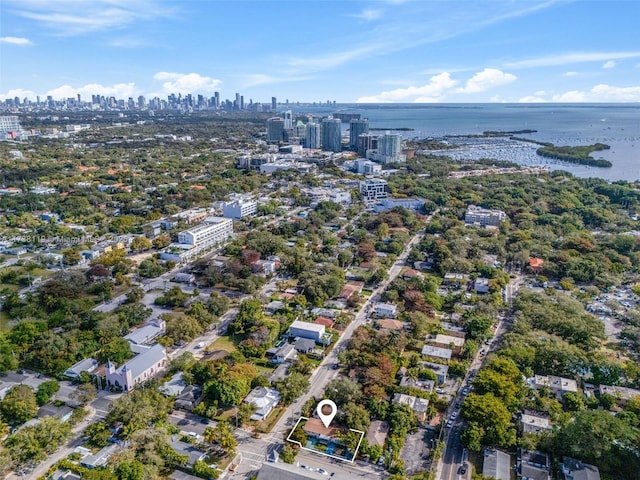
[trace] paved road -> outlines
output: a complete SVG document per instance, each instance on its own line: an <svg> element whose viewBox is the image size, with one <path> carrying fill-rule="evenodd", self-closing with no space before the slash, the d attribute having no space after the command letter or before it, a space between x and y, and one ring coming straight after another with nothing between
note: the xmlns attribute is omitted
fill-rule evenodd
<svg viewBox="0 0 640 480"><path fill-rule="evenodd" d="M440 459L436 467L436 478L442 480L462 479L470 478L471 473L469 468L466 475L458 475L458 470L462 462L462 447L460 441L460 430L464 423L461 417L458 415L451 429L446 429L443 439L445 446ZM511 322L510 317L506 317L501 315L498 319L494 336L486 348L488 353L496 350L499 346L503 336ZM478 352L474 358L464 378L463 385L469 385L479 370L483 365L487 357ZM464 401L463 388L461 388L451 402L449 407L445 413L445 420L449 419L454 411L458 412L460 410L455 405Z"/></svg>

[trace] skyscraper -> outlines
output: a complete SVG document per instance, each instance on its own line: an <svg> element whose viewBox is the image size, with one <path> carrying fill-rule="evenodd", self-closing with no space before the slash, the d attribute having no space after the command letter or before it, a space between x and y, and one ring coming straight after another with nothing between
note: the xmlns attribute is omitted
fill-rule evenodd
<svg viewBox="0 0 640 480"><path fill-rule="evenodd" d="M368 119L352 119L350 122L350 136L349 149L353 151L357 151L358 137L362 134L368 133L369 127Z"/></svg>
<svg viewBox="0 0 640 480"><path fill-rule="evenodd" d="M330 117L322 120L321 129L321 141L322 149L328 151L337 152L341 151L341 120Z"/></svg>
<svg viewBox="0 0 640 480"><path fill-rule="evenodd" d="M284 128L287 129L291 129L293 126L293 121L292 112L290 110L283 112L284 124Z"/></svg>
<svg viewBox="0 0 640 480"><path fill-rule="evenodd" d="M402 149L402 136L399 134L392 134L388 131L378 139L378 154L385 156L395 156L401 153Z"/></svg>
<svg viewBox="0 0 640 480"><path fill-rule="evenodd" d="M306 126L306 136L305 147L311 149L317 149L321 148L321 144L320 125L314 122L309 122Z"/></svg>
<svg viewBox="0 0 640 480"><path fill-rule="evenodd" d="M285 123L283 119L279 117L272 117L267 120L267 142L279 142L283 140L283 138L285 127Z"/></svg>
<svg viewBox="0 0 640 480"><path fill-rule="evenodd" d="M271 102L271 110L275 112L277 109L277 101L276 97L272 97Z"/></svg>

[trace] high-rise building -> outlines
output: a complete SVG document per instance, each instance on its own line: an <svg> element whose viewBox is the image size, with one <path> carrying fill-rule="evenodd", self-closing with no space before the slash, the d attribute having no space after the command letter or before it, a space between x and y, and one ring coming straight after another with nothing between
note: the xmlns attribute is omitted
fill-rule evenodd
<svg viewBox="0 0 640 480"><path fill-rule="evenodd" d="M274 113L277 109L277 101L276 97L272 97L271 102L271 108Z"/></svg>
<svg viewBox="0 0 640 480"><path fill-rule="evenodd" d="M287 129L291 129L293 126L293 118L292 113L289 109L288 111L283 112L284 124L284 128Z"/></svg>
<svg viewBox="0 0 640 480"><path fill-rule="evenodd" d="M272 117L267 120L267 142L278 142L282 141L285 129L285 124L284 120L280 117Z"/></svg>
<svg viewBox="0 0 640 480"><path fill-rule="evenodd" d="M306 136L305 147L311 149L320 149L321 145L320 124L313 122L309 122L306 126Z"/></svg>
<svg viewBox="0 0 640 480"><path fill-rule="evenodd" d="M367 150L377 149L378 138L377 136L369 133L365 133L367 134L362 134L358 136L357 143L357 153L363 157L366 157Z"/></svg>
<svg viewBox="0 0 640 480"><path fill-rule="evenodd" d="M341 151L341 120L330 117L322 120L321 127L321 141L322 149L328 151L337 152Z"/></svg>
<svg viewBox="0 0 640 480"><path fill-rule="evenodd" d="M369 127L368 119L352 119L350 122L350 136L349 149L353 151L357 151L358 138L360 135L368 133Z"/></svg>
<svg viewBox="0 0 640 480"><path fill-rule="evenodd" d="M394 156L400 154L402 150L402 136L399 134L393 134L388 131L378 139L378 154L386 156Z"/></svg>
<svg viewBox="0 0 640 480"><path fill-rule="evenodd" d="M216 91L214 94L215 101L214 106L217 109L221 108L220 107L220 93Z"/></svg>
<svg viewBox="0 0 640 480"><path fill-rule="evenodd" d="M6 133L10 131L21 131L22 129L19 122L18 116L0 116L0 133Z"/></svg>

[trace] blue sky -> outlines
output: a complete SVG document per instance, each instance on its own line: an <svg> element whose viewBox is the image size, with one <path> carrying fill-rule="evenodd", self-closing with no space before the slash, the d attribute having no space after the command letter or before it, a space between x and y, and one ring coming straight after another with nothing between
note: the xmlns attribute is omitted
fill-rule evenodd
<svg viewBox="0 0 640 480"><path fill-rule="evenodd" d="M219 90L222 98L233 98L238 91L248 100L267 102L275 95L279 101L400 102L640 102L640 35L636 27L640 18L640 0L592 0L395 0L366 2L351 0L244 1L202 0L0 0L0 99L51 95L57 99L81 94L86 100L93 93L124 98L141 95L166 97L169 93L201 93L209 96Z"/></svg>

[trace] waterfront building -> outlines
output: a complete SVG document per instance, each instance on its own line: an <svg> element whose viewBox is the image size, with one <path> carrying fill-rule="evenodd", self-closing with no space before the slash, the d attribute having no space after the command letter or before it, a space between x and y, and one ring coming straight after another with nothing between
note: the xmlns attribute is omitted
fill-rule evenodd
<svg viewBox="0 0 640 480"><path fill-rule="evenodd" d="M350 123L349 148L350 150L357 151L358 145L358 137L363 134L367 134L369 130L369 124L368 119L352 119Z"/></svg>
<svg viewBox="0 0 640 480"><path fill-rule="evenodd" d="M339 119L330 118L322 119L321 130L321 141L322 149L326 151L339 152L341 151L341 123Z"/></svg>
<svg viewBox="0 0 640 480"><path fill-rule="evenodd" d="M309 122L306 126L306 136L305 147L309 149L320 149L321 145L320 124L313 122Z"/></svg>

